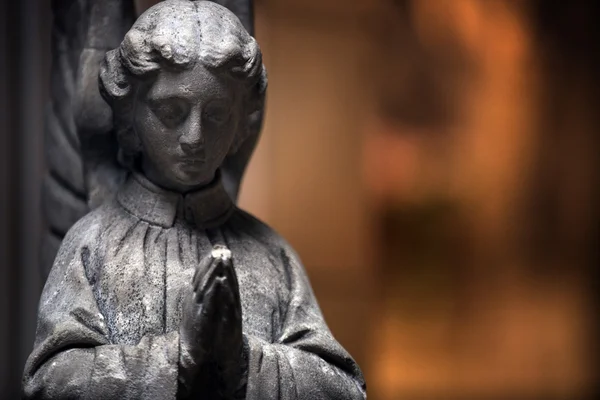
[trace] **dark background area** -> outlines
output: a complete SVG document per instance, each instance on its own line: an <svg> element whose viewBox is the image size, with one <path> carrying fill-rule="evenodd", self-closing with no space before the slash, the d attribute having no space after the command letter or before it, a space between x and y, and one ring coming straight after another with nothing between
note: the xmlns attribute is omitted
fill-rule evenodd
<svg viewBox="0 0 600 400"><path fill-rule="evenodd" d="M407 0L362 2L344 1L256 0L257 34L270 75L269 103L265 130L242 193L242 206L266 220L288 238L304 260L331 330L358 360L365 373L373 400L504 398L571 399L589 396L597 391L598 246L600 218L600 47L596 38L600 16L598 2L529 0ZM43 172L43 116L48 94L51 16L49 0L1 1L0 19L0 398L17 398L22 369L33 342L37 301L43 284L38 261L43 222L40 199ZM308 159L310 167L297 166Z"/></svg>
<svg viewBox="0 0 600 400"><path fill-rule="evenodd" d="M35 315L37 303L43 282L39 272L38 257L39 241L42 230L42 216L40 204L41 180L43 173L43 115L48 92L49 60L49 33L51 25L50 5L48 1L25 0L21 1L2 1L0 13L0 201L0 398L19 398L19 386L25 359L32 346L35 329Z"/></svg>

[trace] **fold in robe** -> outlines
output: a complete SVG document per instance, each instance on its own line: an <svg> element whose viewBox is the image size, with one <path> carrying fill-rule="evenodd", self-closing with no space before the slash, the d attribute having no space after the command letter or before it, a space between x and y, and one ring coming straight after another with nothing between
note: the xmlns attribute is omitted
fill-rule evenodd
<svg viewBox="0 0 600 400"><path fill-rule="evenodd" d="M179 356L179 329L182 299L191 289L191 280L196 266L218 241L231 249L240 288L244 334L249 345L247 399L337 400L366 398L364 381L357 365L332 336L323 318L302 265L291 247L269 227L235 207L223 214L222 186L184 197L152 187L141 178L131 177L117 198L87 215L72 228L65 238L43 291L39 306L38 325L34 349L27 362L24 377L24 394L27 399L177 399ZM207 229L196 228L209 219L213 226ZM198 223L192 224L180 215L190 215Z"/></svg>

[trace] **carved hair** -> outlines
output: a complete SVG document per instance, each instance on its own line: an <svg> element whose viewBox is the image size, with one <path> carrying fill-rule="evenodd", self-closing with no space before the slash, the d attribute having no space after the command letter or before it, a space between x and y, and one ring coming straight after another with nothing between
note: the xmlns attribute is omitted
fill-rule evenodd
<svg viewBox="0 0 600 400"><path fill-rule="evenodd" d="M260 49L254 38L248 33L235 15L225 8L210 1L166 0L151 8L141 15L127 34L119 48L108 52L100 69L99 84L102 96L112 106L115 128L120 147L122 161L130 160L140 152L140 143L132 127L135 90L138 83L155 77L161 69L182 70L190 69L198 62L208 69L225 74L242 83L244 89L244 117L239 126L239 130L231 152L235 152L254 128L257 113L262 111L267 82Z"/></svg>

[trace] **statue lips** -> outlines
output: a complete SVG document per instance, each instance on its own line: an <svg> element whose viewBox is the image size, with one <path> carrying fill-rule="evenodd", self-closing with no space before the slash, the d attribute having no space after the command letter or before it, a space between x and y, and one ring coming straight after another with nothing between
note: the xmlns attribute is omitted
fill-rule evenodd
<svg viewBox="0 0 600 400"><path fill-rule="evenodd" d="M191 167L198 166L206 161L205 153L204 148L200 148L193 151L185 152L187 151L182 151L178 156L180 163Z"/></svg>

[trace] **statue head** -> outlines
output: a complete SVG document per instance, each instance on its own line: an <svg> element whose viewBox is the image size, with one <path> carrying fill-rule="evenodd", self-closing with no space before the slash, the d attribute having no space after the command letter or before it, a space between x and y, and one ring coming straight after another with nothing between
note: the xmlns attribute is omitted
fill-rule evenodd
<svg viewBox="0 0 600 400"><path fill-rule="evenodd" d="M111 106L122 160L132 168L134 164L153 182L168 189L187 191L210 182L228 154L235 153L250 132L254 114L261 110L266 88L266 76L259 47L254 38L249 35L236 16L224 7L208 1L166 0L149 9L139 17L118 48L107 53L99 77L101 93Z"/></svg>

